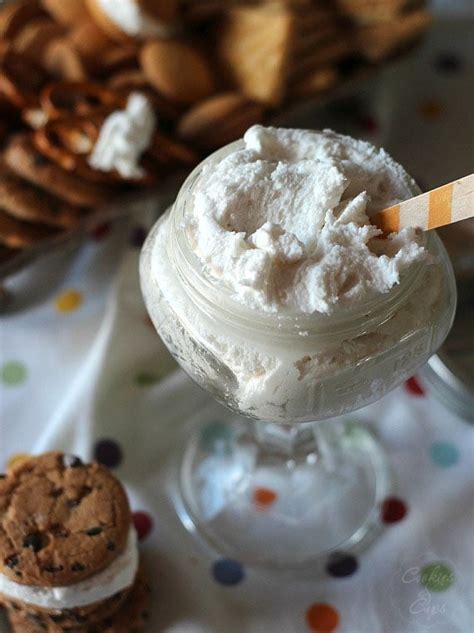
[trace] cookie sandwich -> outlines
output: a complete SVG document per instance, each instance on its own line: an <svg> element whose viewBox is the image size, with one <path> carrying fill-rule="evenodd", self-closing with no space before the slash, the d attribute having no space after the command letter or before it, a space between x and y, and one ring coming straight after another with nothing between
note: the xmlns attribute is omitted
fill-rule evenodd
<svg viewBox="0 0 474 633"><path fill-rule="evenodd" d="M122 485L106 468L98 464L85 464L78 457L54 452L29 458L14 466L0 478L0 600L15 633L58 632L71 631L77 633L122 633L142 630L148 617L147 608L149 590L143 571L140 567L136 532L132 525L129 504Z"/></svg>

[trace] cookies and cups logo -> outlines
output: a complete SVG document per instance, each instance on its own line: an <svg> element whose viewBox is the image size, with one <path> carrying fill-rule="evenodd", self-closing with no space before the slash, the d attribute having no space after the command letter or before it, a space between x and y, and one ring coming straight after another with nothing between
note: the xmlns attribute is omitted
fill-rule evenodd
<svg viewBox="0 0 474 633"><path fill-rule="evenodd" d="M462 592L461 579L452 561L441 559L435 555L428 554L402 562L392 578L390 594L391 602L399 617L415 630L433 630L433 626L447 626L455 620L454 602L451 595L453 591L458 595Z"/></svg>

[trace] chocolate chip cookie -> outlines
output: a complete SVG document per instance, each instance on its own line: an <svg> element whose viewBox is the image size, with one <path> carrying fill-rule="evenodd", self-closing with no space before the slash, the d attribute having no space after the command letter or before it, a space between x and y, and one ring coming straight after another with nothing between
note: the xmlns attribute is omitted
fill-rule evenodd
<svg viewBox="0 0 474 633"><path fill-rule="evenodd" d="M73 609L67 609L47 610L16 601L4 599L3 604L10 618L14 617L19 620L32 623L41 627L46 630L56 633L62 633L65 629L86 626L92 626L110 617L118 611L130 595L132 588L129 588L114 595L114 596L95 604Z"/></svg>
<svg viewBox="0 0 474 633"><path fill-rule="evenodd" d="M76 624L73 628L58 622L48 621L40 618L34 613L26 613L21 610L7 609L7 614L12 626L13 633L62 633L66 631L73 633L139 633L143 631L149 619L150 590L145 573L142 568L138 574L134 585L128 597L116 613L95 624Z"/></svg>
<svg viewBox="0 0 474 633"><path fill-rule="evenodd" d="M120 482L105 468L98 464L85 464L77 457L54 452L28 459L13 467L0 482L0 571L17 583L44 587L72 585L92 576L107 567L125 548L130 528L130 511L127 498Z"/></svg>

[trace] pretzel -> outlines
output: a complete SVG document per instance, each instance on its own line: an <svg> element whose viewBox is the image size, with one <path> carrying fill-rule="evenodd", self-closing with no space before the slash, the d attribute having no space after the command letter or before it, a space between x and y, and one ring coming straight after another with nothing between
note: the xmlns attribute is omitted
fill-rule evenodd
<svg viewBox="0 0 474 633"><path fill-rule="evenodd" d="M38 101L38 93L46 82L48 78L47 73L30 60L8 48L3 50L0 56L0 94L2 94L16 107L20 109L27 107L36 105Z"/></svg>
<svg viewBox="0 0 474 633"><path fill-rule="evenodd" d="M99 125L89 118L77 116L69 116L49 120L45 125L37 129L34 133L33 140L39 151L67 171L74 171L78 168L78 164L90 155L99 135Z"/></svg>
<svg viewBox="0 0 474 633"><path fill-rule="evenodd" d="M115 171L107 172L97 170L90 166L88 161L99 135L101 126L108 112L101 111L93 116L65 116L48 121L43 127L33 132L33 141L36 147L42 154L67 171L74 173L85 180L97 183L118 184L126 182L132 184L151 184L155 181L153 165L147 156L142 159L142 166L145 172L144 176L140 178L127 180Z"/></svg>
<svg viewBox="0 0 474 633"><path fill-rule="evenodd" d="M89 82L61 81L47 86L41 93L40 98L40 103L43 110L49 118L54 118L73 115L86 115L104 110L121 109L125 104L125 99L112 91L97 84Z"/></svg>

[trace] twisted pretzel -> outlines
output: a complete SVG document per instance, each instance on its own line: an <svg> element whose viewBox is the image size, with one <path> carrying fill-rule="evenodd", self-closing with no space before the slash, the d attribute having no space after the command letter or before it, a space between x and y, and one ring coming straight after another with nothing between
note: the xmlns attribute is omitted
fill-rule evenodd
<svg viewBox="0 0 474 633"><path fill-rule="evenodd" d="M48 75L41 68L25 57L8 48L2 52L0 59L0 92L16 107L20 109L33 106L38 103L38 93L48 79Z"/></svg>
<svg viewBox="0 0 474 633"><path fill-rule="evenodd" d="M122 108L125 104L124 98L118 95L113 91L91 82L61 81L49 85L41 92L40 99L40 105L49 118L56 118L68 115L88 115L105 110L109 111Z"/></svg>

